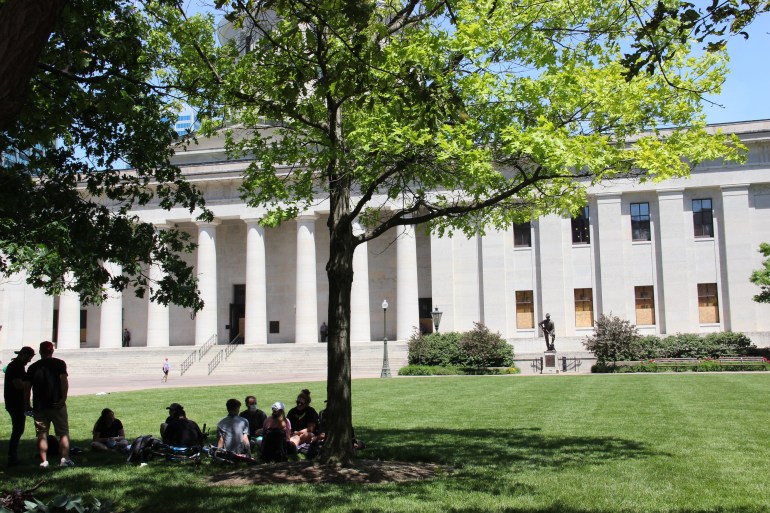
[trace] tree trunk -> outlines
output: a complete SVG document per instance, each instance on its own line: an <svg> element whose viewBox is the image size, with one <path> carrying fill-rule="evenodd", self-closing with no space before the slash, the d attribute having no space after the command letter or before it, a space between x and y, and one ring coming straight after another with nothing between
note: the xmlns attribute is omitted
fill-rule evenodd
<svg viewBox="0 0 770 513"><path fill-rule="evenodd" d="M351 388L351 361L350 336L351 292L353 277L353 252L355 248L355 240L350 222L334 224L335 217L333 212L330 218L330 255L327 267L329 290L328 322L329 334L327 351L328 355L327 393L328 401L326 410L327 428L327 436L321 456L321 462L329 465L342 466L349 466L353 458L353 448Z"/></svg>
<svg viewBox="0 0 770 513"><path fill-rule="evenodd" d="M42 52L64 7L68 0L8 0L4 3L0 3L0 131L7 130L18 117L22 109L29 85Z"/></svg>

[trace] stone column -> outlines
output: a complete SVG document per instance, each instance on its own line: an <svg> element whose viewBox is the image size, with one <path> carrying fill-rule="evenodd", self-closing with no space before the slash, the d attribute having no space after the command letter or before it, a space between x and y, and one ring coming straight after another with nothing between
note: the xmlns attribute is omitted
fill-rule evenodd
<svg viewBox="0 0 770 513"><path fill-rule="evenodd" d="M723 227L721 231L722 238L720 246L723 273L722 280L722 287L718 289L721 294L718 300L725 318L722 321L723 328L730 331L751 332L757 330L756 309L752 299L758 290L748 279L754 269L759 267L756 262L758 246L753 241L754 234L751 229L751 213L749 207L749 184L722 185L722 203ZM691 293L697 294L697 290Z"/></svg>
<svg viewBox="0 0 770 513"><path fill-rule="evenodd" d="M316 343L320 340L317 307L317 286L315 236L315 222L317 217L313 215L302 215L297 218L297 253L295 329L295 342L299 344L306 343Z"/></svg>
<svg viewBox="0 0 770 513"><path fill-rule="evenodd" d="M591 241L598 246L597 254L599 262L598 267L599 271L597 287L598 297L594 306L595 318L601 313L608 315L613 314L626 319L632 318L627 310L626 303L630 293L626 286L626 270L624 266L624 244L630 244L630 226L625 222L621 207L622 203L620 193L597 194L597 216L598 236Z"/></svg>
<svg viewBox="0 0 770 513"><path fill-rule="evenodd" d="M169 306L154 302L150 300L148 304L147 329L147 347L167 347L170 345ZM150 265L150 279L152 283L158 283L163 279L165 275L161 267L156 264Z"/></svg>
<svg viewBox="0 0 770 513"><path fill-rule="evenodd" d="M203 345L214 335L218 334L217 305L217 267L216 244L216 227L220 224L217 220L213 222L198 222L198 242L196 271L198 278L198 285L201 297L205 305L197 314L195 318L195 345Z"/></svg>
<svg viewBox="0 0 770 513"><path fill-rule="evenodd" d="M396 340L407 340L419 326L418 287L416 240L413 226L402 226L398 228L397 247L397 285L396 310Z"/></svg>
<svg viewBox="0 0 770 513"><path fill-rule="evenodd" d="M688 244L693 238L691 223L685 223L685 215L692 212L684 207L684 199L683 188L657 191L660 222L657 227L659 232L660 247L658 251L660 266L658 283L661 290L657 297L664 299L654 306L664 315L659 315L661 332L669 334L680 332L684 333L692 331L692 326L697 326L698 322L697 318L693 321L690 317L690 305L693 300L697 300L697 294L693 299L693 291L697 289L696 284L689 284L688 273L692 263L687 257Z"/></svg>
<svg viewBox="0 0 770 513"><path fill-rule="evenodd" d="M116 291L107 284L106 289L107 298L102 303L100 307L100 321L99 348L120 348L122 345L122 321L123 312L122 293ZM104 267L112 277L122 274L122 268L118 265L111 262L105 262Z"/></svg>
<svg viewBox="0 0 770 513"><path fill-rule="evenodd" d="M245 327L244 344L248 345L267 344L267 316L266 259L264 235L264 228L258 224L259 219L243 219L247 226L246 273L246 284Z"/></svg>
<svg viewBox="0 0 770 513"><path fill-rule="evenodd" d="M57 343L57 349L76 349L80 348L80 305L78 293L69 290L64 292L59 296ZM71 282L74 278L70 272L64 281Z"/></svg>
<svg viewBox="0 0 770 513"><path fill-rule="evenodd" d="M351 313L350 336L351 341L371 341L370 308L369 285L368 254L368 247L366 242L356 247L353 259L353 267L354 273L351 294ZM359 235L365 232L358 222L354 222L353 227L353 231L354 235Z"/></svg>
<svg viewBox="0 0 770 513"><path fill-rule="evenodd" d="M539 264L538 277L539 281L538 288L540 292L538 314L535 320L536 324L544 318L546 313L550 314L555 326L558 347L558 338L574 333L575 325L574 300L574 292L573 283L566 280L565 265L565 260L563 252L564 244L564 225L567 221L559 215L549 214L537 219L534 241L536 241ZM541 330L535 329L543 343L541 347L546 347ZM571 239L569 243L571 249Z"/></svg>

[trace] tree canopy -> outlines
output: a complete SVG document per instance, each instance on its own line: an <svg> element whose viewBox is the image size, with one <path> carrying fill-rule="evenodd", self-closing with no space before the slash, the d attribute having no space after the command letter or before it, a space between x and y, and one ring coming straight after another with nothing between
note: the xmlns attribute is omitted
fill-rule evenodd
<svg viewBox="0 0 770 513"><path fill-rule="evenodd" d="M65 289L77 290L84 302L100 302L108 285L119 291L132 284L141 296L151 287L153 300L166 304L171 302L195 309L202 307L192 269L179 255L194 248L187 235L173 228L163 231L139 220L131 210L154 201L164 208L179 204L193 211L204 206L199 192L184 180L179 169L168 162L178 138L174 130L175 100L156 78L163 65L162 56L148 45L151 25L143 10L129 0L78 0L51 2L10 0L0 5L0 27L7 38L1 42L3 123L0 129L0 192L0 274L25 271L28 282L55 295ZM166 273L160 284L149 283L148 265L159 265ZM104 263L120 264L123 273L111 276ZM20 31L16 40L8 31ZM34 53L41 36L44 44ZM206 219L210 212L199 210Z"/></svg>
<svg viewBox="0 0 770 513"><path fill-rule="evenodd" d="M676 51L651 72L629 76L623 58L639 29L654 13L655 2L628 3L624 1L564 0L515 2L448 0L216 0L228 23L219 26L220 43L216 40L212 16L185 17L177 7L148 3L158 22L155 47L168 49L166 85L177 87L200 113L202 134L223 137L229 156L253 159L245 173L241 192L249 204L267 209L262 224L272 226L328 201L330 242L329 276L329 371L327 389L332 430L325 446L324 461L343 464L351 458L350 364L349 330L353 251L359 245L401 225L424 224L429 231L472 234L551 213L564 214L583 206L589 186L614 179L659 181L688 175L691 167L707 159L741 159L740 143L724 135L707 133L700 103L701 93L718 91L726 68L723 50L699 54L689 37L669 42ZM364 225L364 233L353 233L354 220Z"/></svg>
<svg viewBox="0 0 770 513"><path fill-rule="evenodd" d="M762 263L762 269L756 270L751 274L750 281L761 288L760 293L754 296L753 301L761 303L770 303L770 244L766 243L762 243L760 246L759 251L765 258Z"/></svg>

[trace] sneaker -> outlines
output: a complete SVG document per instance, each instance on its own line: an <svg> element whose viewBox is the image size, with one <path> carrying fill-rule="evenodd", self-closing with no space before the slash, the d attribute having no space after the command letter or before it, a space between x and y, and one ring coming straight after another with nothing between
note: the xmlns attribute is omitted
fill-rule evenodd
<svg viewBox="0 0 770 513"><path fill-rule="evenodd" d="M48 461L44 461L39 464L39 468L43 469L47 469L49 467L49 463Z"/></svg>
<svg viewBox="0 0 770 513"><path fill-rule="evenodd" d="M70 459L62 458L60 463L60 467L75 467L75 463L71 460Z"/></svg>

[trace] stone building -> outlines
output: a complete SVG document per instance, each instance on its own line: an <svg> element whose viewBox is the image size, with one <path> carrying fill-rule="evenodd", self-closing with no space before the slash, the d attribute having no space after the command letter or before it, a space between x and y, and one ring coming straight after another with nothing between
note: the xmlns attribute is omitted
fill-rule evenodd
<svg viewBox="0 0 770 513"><path fill-rule="evenodd" d="M352 341L405 340L418 328L431 332L430 311L437 307L443 312L440 331L467 330L480 321L513 343L518 353L541 351L543 346L536 322L549 312L556 323L558 349L578 351L597 314L609 312L633 321L643 334L700 333L731 330L748 333L759 346L770 342L770 306L751 301L758 289L748 281L751 271L760 267L759 243L770 240L770 121L755 121L715 126L738 135L750 150L746 165L712 163L698 167L690 178L643 184L615 182L590 189L588 204L579 218L552 215L500 231L492 230L469 239L462 235L440 238L417 228L403 228L359 247L355 254L352 312ZM245 206L238 192L245 161L227 161L217 141L205 142L175 157L189 179L202 189L215 218L212 223L196 223L187 211L146 208L137 214L161 228L175 224L192 235L199 249L186 257L196 267L206 308L195 316L182 308L160 306L135 297L131 291L113 295L103 305L81 307L76 296L50 297L24 284L23 275L2 280L0 287L0 346L5 350L53 338L61 349L120 348L123 328L132 332L132 346L158 347L200 345L213 338L222 344L241 335L246 345L318 343L320 324L326 320L328 287L325 266L328 257L327 206L322 202L296 219L272 230L258 226L262 211ZM386 317L381 309L383 299L390 304Z"/></svg>

